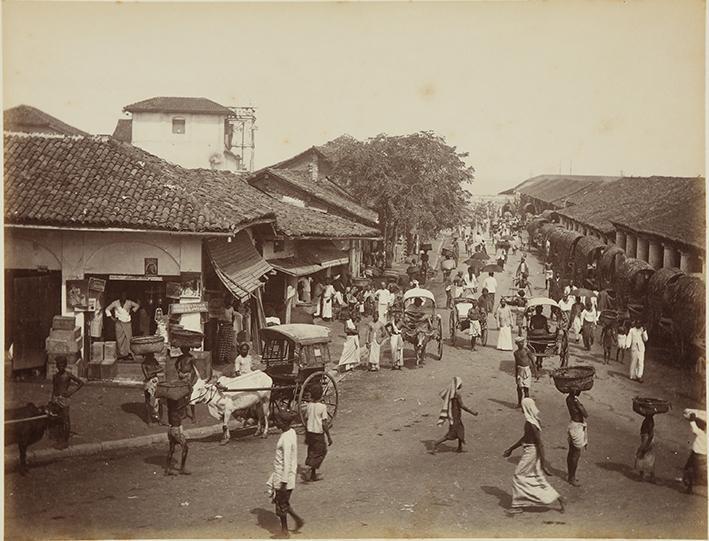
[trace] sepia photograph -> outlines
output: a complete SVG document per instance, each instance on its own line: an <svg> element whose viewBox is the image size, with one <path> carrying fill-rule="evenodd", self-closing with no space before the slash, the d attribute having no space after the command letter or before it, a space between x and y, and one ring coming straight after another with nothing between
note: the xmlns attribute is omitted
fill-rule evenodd
<svg viewBox="0 0 709 541"><path fill-rule="evenodd" d="M426 538L707 539L705 60L706 3L700 0L355 1L7 1L2 2L4 282L4 537L11 540L80 539L311 539Z"/></svg>

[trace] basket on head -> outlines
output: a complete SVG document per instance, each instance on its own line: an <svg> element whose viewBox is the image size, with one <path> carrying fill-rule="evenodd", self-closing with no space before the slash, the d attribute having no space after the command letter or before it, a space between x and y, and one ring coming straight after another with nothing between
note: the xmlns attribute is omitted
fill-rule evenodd
<svg viewBox="0 0 709 541"><path fill-rule="evenodd" d="M136 355L144 355L150 353L159 353L163 351L164 347L164 338L161 336L144 336L140 337L133 337L130 341L130 351Z"/></svg>
<svg viewBox="0 0 709 541"><path fill-rule="evenodd" d="M633 400L633 411L643 416L665 413L671 409L671 403L667 400L645 397L635 397Z"/></svg>
<svg viewBox="0 0 709 541"><path fill-rule="evenodd" d="M575 366L554 370L552 373L555 385L558 390L563 393L568 393L576 391L589 391L593 386L595 372L595 368L591 366Z"/></svg>
<svg viewBox="0 0 709 541"><path fill-rule="evenodd" d="M190 387L188 383L183 381L173 381L171 382L159 382L155 394L156 398L162 398L170 400L179 400L190 394Z"/></svg>

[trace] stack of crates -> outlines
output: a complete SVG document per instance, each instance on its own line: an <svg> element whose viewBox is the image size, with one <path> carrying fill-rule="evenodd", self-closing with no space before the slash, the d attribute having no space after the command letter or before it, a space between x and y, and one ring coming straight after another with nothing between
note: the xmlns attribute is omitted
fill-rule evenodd
<svg viewBox="0 0 709 541"><path fill-rule="evenodd" d="M67 370L79 377L85 377L84 364L82 358L82 343L81 328L76 325L76 321L74 316L55 316L53 319L52 328L45 342L48 360L47 369L47 379L52 379L56 371L56 361L58 357L62 356L67 359Z"/></svg>
<svg viewBox="0 0 709 541"><path fill-rule="evenodd" d="M107 341L105 342L93 342L91 345L91 356L88 365L88 379L101 379L103 380L115 378L117 374L118 367L116 362L117 358L116 353L116 341Z"/></svg>

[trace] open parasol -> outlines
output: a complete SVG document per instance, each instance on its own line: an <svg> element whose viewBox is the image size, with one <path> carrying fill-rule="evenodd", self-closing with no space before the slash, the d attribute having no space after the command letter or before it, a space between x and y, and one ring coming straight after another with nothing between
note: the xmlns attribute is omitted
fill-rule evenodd
<svg viewBox="0 0 709 541"><path fill-rule="evenodd" d="M482 267L481 272L491 272L496 273L503 272L503 268L496 264L489 264Z"/></svg>
<svg viewBox="0 0 709 541"><path fill-rule="evenodd" d="M481 252L476 252L465 262L469 264L470 264L469 261L472 260L476 260L485 261L489 260L489 256L485 253Z"/></svg>

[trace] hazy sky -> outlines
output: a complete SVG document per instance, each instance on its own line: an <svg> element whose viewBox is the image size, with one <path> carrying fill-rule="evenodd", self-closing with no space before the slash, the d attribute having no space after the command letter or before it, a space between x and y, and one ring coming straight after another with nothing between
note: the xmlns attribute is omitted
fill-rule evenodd
<svg viewBox="0 0 709 541"><path fill-rule="evenodd" d="M469 163L477 169L476 193L495 193L532 175L546 173L605 174L695 176L704 172L704 4L698 0L585 1L535 2L308 4L167 4L3 2L4 108L25 102L91 133L111 133L124 105L154 96L205 96L225 105L251 104L257 107L256 167L262 167L345 133L362 139L380 133L399 134L422 130L435 130L460 150L470 152Z"/></svg>

